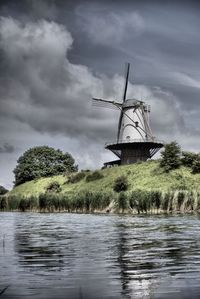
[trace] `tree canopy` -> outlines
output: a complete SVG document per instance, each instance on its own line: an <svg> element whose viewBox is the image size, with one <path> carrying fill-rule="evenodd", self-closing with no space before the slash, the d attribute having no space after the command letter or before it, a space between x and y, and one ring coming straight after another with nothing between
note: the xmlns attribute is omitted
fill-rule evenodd
<svg viewBox="0 0 200 299"><path fill-rule="evenodd" d="M13 172L14 172L15 176L15 186L34 179L41 177L46 177L61 174L67 172L72 172L77 171L77 165L75 165L75 161L71 154L67 153L63 153L61 150L46 146L39 146L28 149L17 161L17 165Z"/></svg>
<svg viewBox="0 0 200 299"><path fill-rule="evenodd" d="M182 154L181 161L182 165L186 166L187 167L192 167L193 163L197 160L199 160L199 154L191 152L183 151Z"/></svg>
<svg viewBox="0 0 200 299"><path fill-rule="evenodd" d="M161 152L161 156L162 158L160 162L160 166L167 172L174 169L179 168L181 164L181 149L177 142L174 141L170 143L165 145L165 147L164 151Z"/></svg>

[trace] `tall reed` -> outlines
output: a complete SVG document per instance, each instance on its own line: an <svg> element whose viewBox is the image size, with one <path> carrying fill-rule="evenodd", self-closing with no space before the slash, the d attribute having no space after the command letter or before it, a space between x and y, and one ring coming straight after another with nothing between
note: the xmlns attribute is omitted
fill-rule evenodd
<svg viewBox="0 0 200 299"><path fill-rule="evenodd" d="M112 209L113 212L144 213L154 213L191 212L195 211L196 212L200 211L200 191L196 190L173 190L162 192L159 190L144 190L138 189L131 192L121 192L118 194L113 191L109 192L101 191L103 192L81 191L83 192L65 194L50 192L43 193L36 197L32 196L27 198L20 196L0 196L0 209L14 211L14 210L25 211L33 211L39 210L42 212L66 211L67 212L87 212L104 211Z"/></svg>

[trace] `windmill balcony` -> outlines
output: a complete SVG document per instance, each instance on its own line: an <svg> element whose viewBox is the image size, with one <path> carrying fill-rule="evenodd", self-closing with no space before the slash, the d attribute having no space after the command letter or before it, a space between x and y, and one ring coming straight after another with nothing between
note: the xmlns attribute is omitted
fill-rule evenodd
<svg viewBox="0 0 200 299"><path fill-rule="evenodd" d="M142 139L132 139L128 138L130 139L125 139L121 140L123 139L117 141L117 140L113 142L109 143L106 143L105 146L106 148L113 145L121 144L136 143L151 143L164 144L164 142L160 140L158 140L154 138L144 139L146 140Z"/></svg>
<svg viewBox="0 0 200 299"><path fill-rule="evenodd" d="M119 163L122 165L135 163L139 161L145 161L150 158L159 151L159 149L163 147L163 142L155 139L156 138L140 139L133 139L129 138L129 139L118 140L118 141L111 143L106 143L105 148L112 151L115 155L119 157L121 162Z"/></svg>

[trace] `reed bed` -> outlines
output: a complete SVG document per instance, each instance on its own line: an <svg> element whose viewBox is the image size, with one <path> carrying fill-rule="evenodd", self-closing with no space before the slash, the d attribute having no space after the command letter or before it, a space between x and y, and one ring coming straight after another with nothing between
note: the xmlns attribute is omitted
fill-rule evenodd
<svg viewBox="0 0 200 299"><path fill-rule="evenodd" d="M137 214L174 213L200 212L200 191L192 190L173 190L162 192L158 190L142 190L138 189L138 190L122 192L118 193L114 192L83 192L63 194L48 192L40 194L38 197L34 196L29 197L11 196L0 196L0 207L1 211L23 211L58 212L81 212L85 213L102 212L128 213Z"/></svg>

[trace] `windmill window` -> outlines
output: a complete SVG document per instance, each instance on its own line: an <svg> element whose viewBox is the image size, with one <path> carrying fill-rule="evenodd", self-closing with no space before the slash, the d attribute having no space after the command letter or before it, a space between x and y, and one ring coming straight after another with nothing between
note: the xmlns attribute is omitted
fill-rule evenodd
<svg viewBox="0 0 200 299"><path fill-rule="evenodd" d="M130 139L130 136L126 136L126 139Z"/></svg>

